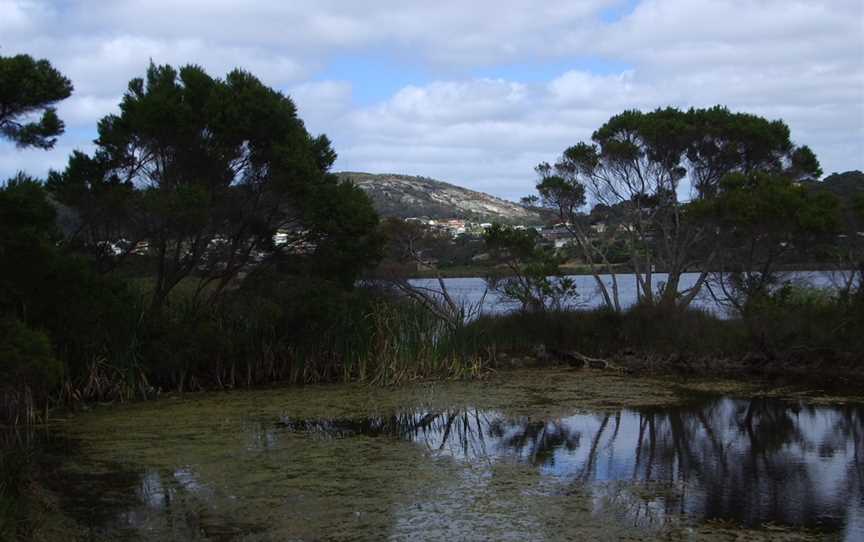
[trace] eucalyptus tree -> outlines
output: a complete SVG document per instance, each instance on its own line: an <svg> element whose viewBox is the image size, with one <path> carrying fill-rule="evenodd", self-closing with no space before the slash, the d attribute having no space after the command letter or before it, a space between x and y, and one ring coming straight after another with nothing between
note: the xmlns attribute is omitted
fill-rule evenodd
<svg viewBox="0 0 864 542"><path fill-rule="evenodd" d="M804 184L816 198L823 193L833 194L839 202L839 232L830 255L832 273L831 278L844 298L848 299L864 293L864 174L860 171L848 171L843 173L834 173L820 182Z"/></svg>
<svg viewBox="0 0 864 542"><path fill-rule="evenodd" d="M691 203L691 214L717 226L717 250L720 257L712 270L709 287L717 300L743 315L749 302L770 295L772 287L779 281L777 270L788 256L802 257L815 246L834 246L840 225L839 205L836 197L825 191L811 192L806 186L793 182L788 176L758 172L746 174L736 173L727 175L720 181L715 197Z"/></svg>
<svg viewBox="0 0 864 542"><path fill-rule="evenodd" d="M451 240L448 234L433 230L422 224L397 218L389 218L381 222L381 231L386 240L384 261L379 266L377 273L384 283L417 303L454 330L461 328L468 321L480 313L485 296L485 291L480 302L474 305L469 305L452 296L433 255L450 250ZM406 266L430 272L435 278L437 289L420 281L412 281L406 275Z"/></svg>
<svg viewBox="0 0 864 542"><path fill-rule="evenodd" d="M48 149L53 147L57 138L64 130L64 124L58 117L54 106L71 95L74 87L69 80L46 60L36 60L25 54L8 57L0 56L0 134L20 147L33 147Z"/></svg>
<svg viewBox="0 0 864 542"><path fill-rule="evenodd" d="M619 228L611 222L612 215L606 215L600 233L602 239L598 238L581 211L587 203L585 185L570 175L562 161L553 166L547 163L539 164L536 169L540 179L537 186L540 197L540 203L556 212L561 223L571 234L580 252L587 267L594 278L605 305L609 309L621 311L617 271L610 258L610 253L619 234ZM610 279L608 285L603 275Z"/></svg>
<svg viewBox="0 0 864 542"><path fill-rule="evenodd" d="M214 300L233 282L261 261L280 255L312 262L316 273L331 273L347 284L352 283L361 264L377 254L377 217L367 198L353 185L342 183L328 171L337 157L325 135L314 137L308 133L292 100L241 69L232 71L223 79L210 77L202 68L190 65L177 69L150 64L145 78L132 79L116 113L100 120L94 155L74 154L64 172L51 174L49 186L57 198L80 214L70 242L95 256L105 271L123 263L134 252L146 251L153 267L152 310L157 312L173 289L187 277L195 280L195 299ZM281 233L278 246L273 238Z"/></svg>
<svg viewBox="0 0 864 542"><path fill-rule="evenodd" d="M689 203L717 196L722 178L731 173L750 174L760 172L784 175L796 180L819 178L821 172L817 158L807 146L798 147L791 142L788 126L780 120L770 121L758 116L731 112L723 107L717 107L684 111L669 107L645 113L632 110L613 116L592 135L591 142L582 142L568 148L554 165L539 164L537 189L545 205L554 209L573 234L608 306L619 311L617 274L607 258L610 247L624 240L628 248L630 264L636 276L638 299L641 303L687 307L697 295L717 257L715 223L691 216ZM581 225L580 215L586 203L605 209L607 221L600 236ZM693 286L681 289L681 275L689 271L700 272ZM667 273L666 280L655 287L655 268ZM611 286L602 279L601 273L609 273Z"/></svg>
<svg viewBox="0 0 864 542"><path fill-rule="evenodd" d="M492 274L485 278L488 288L506 299L519 302L523 312L540 312L548 310L560 310L566 307L579 296L574 280L562 274L560 267L563 263L563 257L552 248L541 246L538 242L538 234L533 230L521 230L511 227L495 224L483 234L486 246L495 261L507 270L507 275Z"/></svg>

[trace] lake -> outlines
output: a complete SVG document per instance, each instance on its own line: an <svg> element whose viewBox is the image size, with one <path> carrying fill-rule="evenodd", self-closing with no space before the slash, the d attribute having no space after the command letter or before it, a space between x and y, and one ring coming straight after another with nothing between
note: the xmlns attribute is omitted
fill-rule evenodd
<svg viewBox="0 0 864 542"><path fill-rule="evenodd" d="M482 312L489 314L504 313L520 308L518 302L507 300L492 291L486 292L486 284L483 278L449 278L443 279L448 291L455 299L469 307L477 306L482 300ZM573 308L595 308L603 305L603 299L597 288L595 277L588 275L571 275L570 278L575 281L579 295L567 304ZM794 283L822 288L831 288L841 283L840 272L801 271L782 274L782 280ZM619 297L622 307L626 308L636 304L637 297L636 278L634 274L622 273L617 276L619 285ZM704 287L693 303L692 307L701 308L723 317L725 310L711 296ZM440 287L436 279L413 279L410 283L440 292ZM680 281L680 290L685 289L694 285L698 279L699 273L684 273ZM651 279L656 288L661 283L666 281L667 275L663 273L655 273ZM611 291L611 278L606 274L603 279Z"/></svg>
<svg viewBox="0 0 864 542"><path fill-rule="evenodd" d="M754 387L720 386L620 376L609 372L556 369L504 371L481 381L422 383L396 388L376 388L359 385L330 385L164 397L160 401L107 407L76 415L53 427L52 447L65 458L52 483L63 511L84 527L86 539L211 540L690 540L864 540L864 406L787 393L767 395Z"/></svg>

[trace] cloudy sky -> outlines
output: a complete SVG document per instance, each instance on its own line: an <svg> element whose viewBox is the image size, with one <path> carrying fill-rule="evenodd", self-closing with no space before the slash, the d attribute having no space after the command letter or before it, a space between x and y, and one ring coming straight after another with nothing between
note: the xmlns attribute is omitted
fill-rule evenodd
<svg viewBox="0 0 864 542"><path fill-rule="evenodd" d="M0 141L0 179L22 169L41 176L50 168L62 168L71 149L91 150L97 119L114 110L130 78L143 75L148 63L198 64L218 76L239 65L294 97L310 132L329 134L339 155L336 170L406 173L433 177L513 199L532 191L536 163L555 159L565 147L584 139L614 113L631 108L708 106L716 104L787 121L796 142L813 146L826 173L864 168L864 3L860 0L471 0L309 0L0 0L0 56L25 52L49 60L73 81L76 93L59 108L68 130L52 152L22 151Z"/></svg>

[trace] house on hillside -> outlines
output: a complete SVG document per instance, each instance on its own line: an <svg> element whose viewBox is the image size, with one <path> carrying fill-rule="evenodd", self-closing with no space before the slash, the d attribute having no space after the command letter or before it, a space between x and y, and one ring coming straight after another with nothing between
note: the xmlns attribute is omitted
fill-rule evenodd
<svg viewBox="0 0 864 542"><path fill-rule="evenodd" d="M572 234L564 224L557 224L550 228L543 228L540 233L542 238L556 248L562 248L572 244L575 240Z"/></svg>

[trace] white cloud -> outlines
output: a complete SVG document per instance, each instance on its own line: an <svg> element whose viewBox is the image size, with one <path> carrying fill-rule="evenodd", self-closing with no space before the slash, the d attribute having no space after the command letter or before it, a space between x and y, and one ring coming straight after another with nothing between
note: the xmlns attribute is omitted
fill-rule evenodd
<svg viewBox="0 0 864 542"><path fill-rule="evenodd" d="M50 170L61 170L65 168L69 155L76 150L87 152L92 152L94 146L85 138L71 142L69 137L59 141L51 153L36 149L15 149L14 146L3 143L0 149L0 170L3 174L0 178L0 185L17 172L22 171L32 175L44 175Z"/></svg>
<svg viewBox="0 0 864 542"><path fill-rule="evenodd" d="M108 114L119 112L118 105L121 99L121 95L102 97L94 95L77 95L73 94L70 98L58 104L58 114L67 126L84 129L95 127L98 120Z"/></svg>
<svg viewBox="0 0 864 542"><path fill-rule="evenodd" d="M306 125L307 129L314 134L329 132L333 121L347 114L350 110L352 102L352 86L350 82L342 81L320 81L300 84L291 88L289 94L298 108L298 113Z"/></svg>
<svg viewBox="0 0 864 542"><path fill-rule="evenodd" d="M441 0L434 2L406 2L399 0L356 1L324 0L301 2L285 2L281 0L259 0L244 2L204 0L133 0L107 3L102 0L77 0L74 11L78 27L100 30L108 26L124 33L155 35L174 39L194 35L213 41L228 39L264 46L315 52L332 49L388 45L413 47L412 53L449 62L470 62L477 59L500 60L502 55L513 56L541 51L547 47L550 27L560 34L585 26L587 20L594 19L599 9L620 3L621 0L548 1L541 4L531 0Z"/></svg>
<svg viewBox="0 0 864 542"><path fill-rule="evenodd" d="M518 115L522 111L527 95L526 85L502 80L481 79L472 81L452 82L436 82L423 87L409 86L402 89L380 108L377 114L397 116L423 122L474 122Z"/></svg>
<svg viewBox="0 0 864 542"><path fill-rule="evenodd" d="M601 9L626 5L625 0L474 1L444 0L433 2L319 0L315 2L200 0L70 0L60 3L0 0L0 55L25 52L48 58L74 81L77 93L59 109L70 130L54 152L20 151L0 142L0 177L20 166L38 174L60 163L71 148L89 145L96 119L113 110L130 77L141 76L149 60L170 64L198 63L217 76L239 65L293 96L311 132L329 134L340 156L337 167L375 171L393 171L434 176L514 198L531 190L535 163L553 159L567 146L587 137L612 115L628 108L707 106L717 104L787 121L796 141L813 146L827 172L864 167L864 5L858 0L643 0L628 14L610 25L600 20ZM327 72L328 81L315 80L334 55L375 56L380 63L394 58L438 80L405 85L378 103L359 106L354 96L363 86L377 88L376 73L342 75ZM544 82L530 75L532 61L564 66ZM474 69L494 74L496 66L524 66L524 75L509 69L507 78L472 78ZM603 69L567 69L568 62L588 58ZM610 73L609 66L627 66Z"/></svg>

